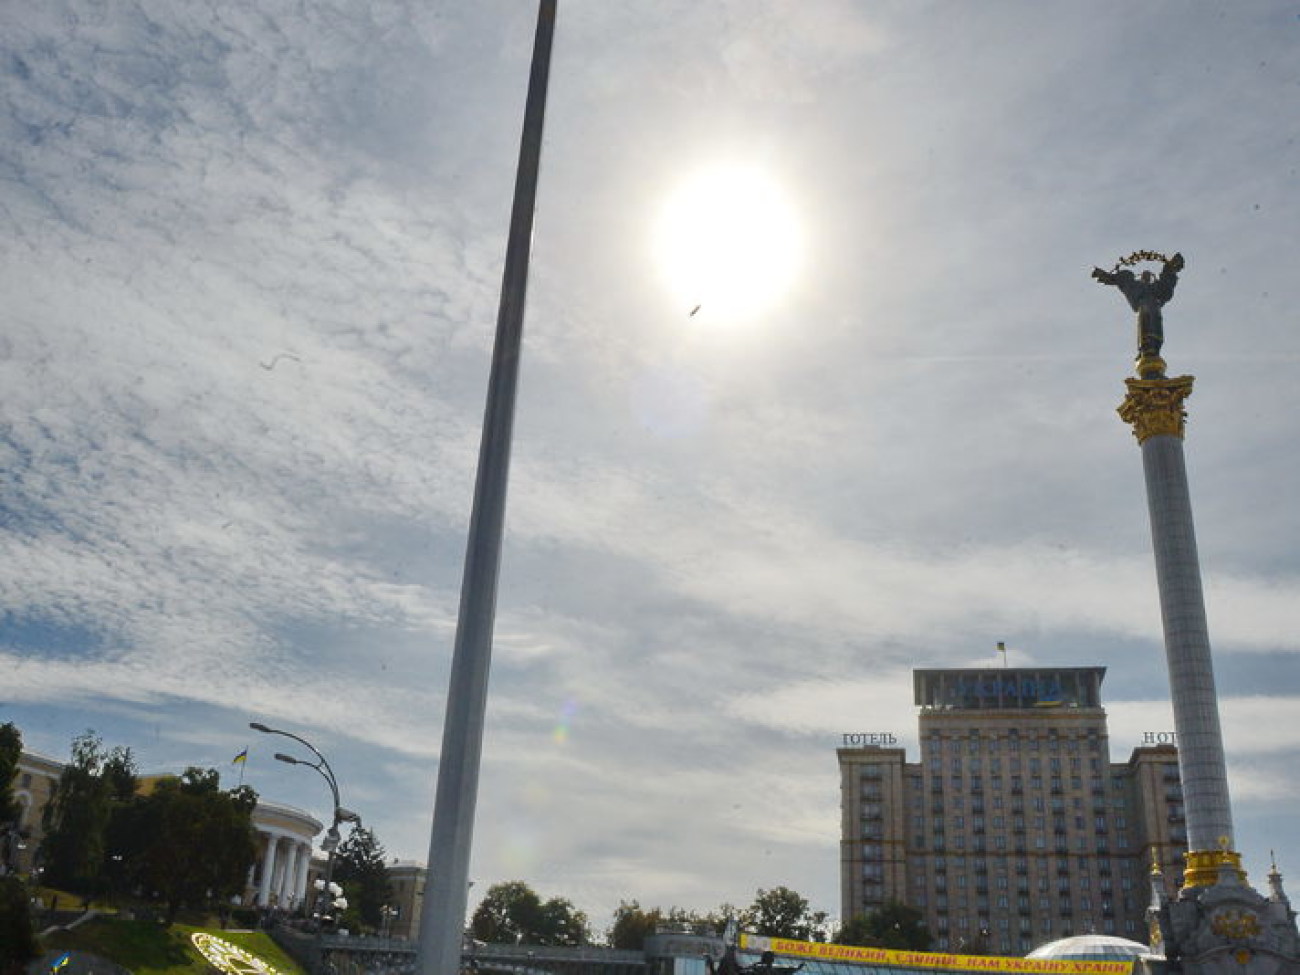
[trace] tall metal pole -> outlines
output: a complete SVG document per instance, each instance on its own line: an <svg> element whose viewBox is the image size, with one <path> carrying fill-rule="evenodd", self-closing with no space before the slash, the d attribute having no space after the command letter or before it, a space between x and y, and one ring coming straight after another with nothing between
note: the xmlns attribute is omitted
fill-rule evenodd
<svg viewBox="0 0 1300 975"><path fill-rule="evenodd" d="M548 79L557 0L540 0L481 444L462 582L461 600L450 678L428 859L428 875L419 935L418 966L419 975L458 975L468 894L468 871L480 764L523 320Z"/></svg>

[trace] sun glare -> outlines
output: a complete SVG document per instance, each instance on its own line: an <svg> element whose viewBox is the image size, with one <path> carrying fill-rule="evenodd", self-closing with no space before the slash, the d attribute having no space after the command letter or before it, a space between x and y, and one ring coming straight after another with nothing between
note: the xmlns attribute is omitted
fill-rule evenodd
<svg viewBox="0 0 1300 975"><path fill-rule="evenodd" d="M662 207L654 232L654 254L668 289L687 315L711 324L749 321L773 304L791 286L799 270L801 244L798 221L780 186L760 169L744 166L718 166L695 174L675 188Z"/></svg>

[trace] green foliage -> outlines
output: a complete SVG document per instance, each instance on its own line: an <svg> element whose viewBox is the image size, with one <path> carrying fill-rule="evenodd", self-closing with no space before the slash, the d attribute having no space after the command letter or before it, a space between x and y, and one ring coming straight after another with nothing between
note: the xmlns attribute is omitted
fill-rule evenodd
<svg viewBox="0 0 1300 975"><path fill-rule="evenodd" d="M630 950L642 950L647 936L652 935L664 920L661 910L657 907L645 912L636 900L631 902L621 901L614 914L613 922L606 935L607 942L611 948Z"/></svg>
<svg viewBox="0 0 1300 975"><path fill-rule="evenodd" d="M550 898L541 905L539 944L573 946L585 944L589 941L589 933L587 917L566 898Z"/></svg>
<svg viewBox="0 0 1300 975"><path fill-rule="evenodd" d="M811 912L807 899L783 885L769 890L758 889L754 903L741 916L741 925L748 930L761 935L807 941L825 941L827 937L828 916L824 911Z"/></svg>
<svg viewBox="0 0 1300 975"><path fill-rule="evenodd" d="M385 850L371 830L357 826L335 852L333 879L342 886L349 904L342 924L354 930L360 928L379 929L383 921L382 909L392 898L385 861Z"/></svg>
<svg viewBox="0 0 1300 975"><path fill-rule="evenodd" d="M101 774L106 762L111 760L117 773L130 768L130 751L117 750L111 755L105 752L101 740L92 730L73 739L71 760L65 767L53 796L43 812L44 837L40 849L46 882L88 896L100 888L105 855L105 834L111 813L111 783Z"/></svg>
<svg viewBox="0 0 1300 975"><path fill-rule="evenodd" d="M22 750L22 741L21 734L14 724L8 722L0 726L0 827L15 822L19 811L13 796L12 785ZM0 862L0 873L4 865Z"/></svg>
<svg viewBox="0 0 1300 975"><path fill-rule="evenodd" d="M29 896L26 885L14 877L0 877L0 975L19 975L29 961L36 957L37 947L29 906Z"/></svg>
<svg viewBox="0 0 1300 975"><path fill-rule="evenodd" d="M44 881L84 897L137 890L164 903L167 919L173 922L180 908L224 901L242 892L247 872L257 856L251 817L258 796L249 786L222 792L218 771L191 767L179 777L162 777L149 795L137 795L138 779L131 750L117 747L108 752L92 730L73 740L72 753L44 815L45 836L40 851L45 868Z"/></svg>
<svg viewBox="0 0 1300 975"><path fill-rule="evenodd" d="M20 840L18 825L21 808L14 797L12 784L17 772L17 767L22 751L21 732L11 723L0 724L0 878L16 869L17 844Z"/></svg>
<svg viewBox="0 0 1300 975"><path fill-rule="evenodd" d="M835 935L834 941L839 944L923 951L929 950L933 938L925 925L921 911L896 901L888 901L879 909L867 915L858 915L846 922Z"/></svg>
<svg viewBox="0 0 1300 975"><path fill-rule="evenodd" d="M664 911L660 908L643 909L636 900L622 901L614 914L613 923L606 933L606 941L610 947L632 950L642 950L647 937L660 928L689 931L702 935L717 935L723 932L728 919L739 916L741 912L732 905L724 904L714 911L705 914L676 907Z"/></svg>
<svg viewBox="0 0 1300 975"><path fill-rule="evenodd" d="M247 872L257 856L248 790L221 791L216 771L190 768L180 778L166 777L158 781L151 795L135 797L114 822L113 837L124 865L124 882L139 886L162 902L169 922L173 921L181 907L223 902L242 892Z"/></svg>
<svg viewBox="0 0 1300 975"><path fill-rule="evenodd" d="M565 898L553 898L543 903L535 892L521 880L492 885L474 913L471 926L475 938L490 943L518 943L544 945L578 945L588 943L589 931L586 915Z"/></svg>

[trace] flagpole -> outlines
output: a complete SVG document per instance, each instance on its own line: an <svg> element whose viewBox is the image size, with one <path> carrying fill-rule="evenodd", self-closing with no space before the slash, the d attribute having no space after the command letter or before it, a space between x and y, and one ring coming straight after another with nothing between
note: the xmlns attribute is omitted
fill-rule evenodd
<svg viewBox="0 0 1300 975"><path fill-rule="evenodd" d="M469 863L482 748L490 660L526 290L553 33L558 0L539 0L538 14L492 360L462 582L461 596L440 754L416 967L417 975L459 975L468 891Z"/></svg>

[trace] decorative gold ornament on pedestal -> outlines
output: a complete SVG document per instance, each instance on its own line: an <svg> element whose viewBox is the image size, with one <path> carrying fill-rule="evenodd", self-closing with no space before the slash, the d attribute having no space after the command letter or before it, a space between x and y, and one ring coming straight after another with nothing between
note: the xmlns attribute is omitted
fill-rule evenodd
<svg viewBox="0 0 1300 975"><path fill-rule="evenodd" d="M1152 436L1169 435L1183 439L1186 415L1183 402L1191 393L1195 377L1184 376L1172 378L1129 378L1124 381L1129 391L1117 411L1123 421L1133 426L1134 434L1140 445Z"/></svg>

